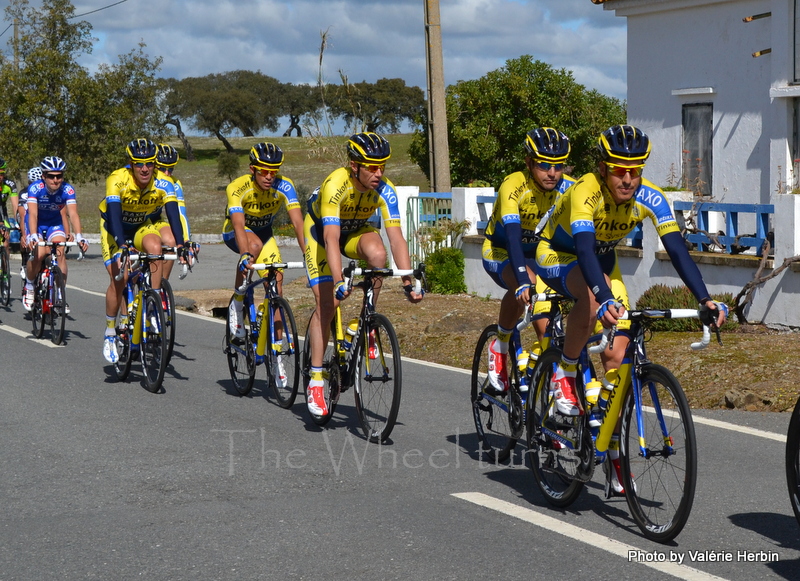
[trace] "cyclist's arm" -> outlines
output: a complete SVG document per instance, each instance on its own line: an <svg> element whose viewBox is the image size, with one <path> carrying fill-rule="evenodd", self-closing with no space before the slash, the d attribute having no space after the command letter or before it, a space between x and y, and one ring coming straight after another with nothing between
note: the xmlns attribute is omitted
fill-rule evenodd
<svg viewBox="0 0 800 581"><path fill-rule="evenodd" d="M411 262L408 250L408 246L403 234L400 226L392 226L386 228L386 232L390 245L393 260L399 269L404 270L411 270ZM415 303L421 301L424 296L418 295L412 291L408 297L411 302ZM404 286L413 284L412 276L404 275L402 279Z"/></svg>
<svg viewBox="0 0 800 581"><path fill-rule="evenodd" d="M34 234L38 232L38 205L35 199L30 199L29 197L27 216L28 228L29 234Z"/></svg>
<svg viewBox="0 0 800 581"><path fill-rule="evenodd" d="M67 240L71 240L71 225L69 217L68 210L66 204L60 211L62 225Z"/></svg>
<svg viewBox="0 0 800 581"><path fill-rule="evenodd" d="M118 247L124 246L126 242L122 220L122 204L118 199L115 201L110 201L106 198L106 227L107 229L114 239Z"/></svg>
<svg viewBox="0 0 800 581"><path fill-rule="evenodd" d="M183 229L178 202L173 200L166 202L164 206L165 210L171 230L176 241L176 246L181 247L184 245Z"/></svg>
<svg viewBox="0 0 800 581"><path fill-rule="evenodd" d="M299 247L304 254L305 252L304 223L302 213L299 207L297 207L287 211L295 232Z"/></svg>
<svg viewBox="0 0 800 581"><path fill-rule="evenodd" d="M236 244L241 255L249 252L249 246L247 240L245 214L241 211L235 211L229 213L231 224L233 228ZM252 258L255 260L256 256Z"/></svg>
<svg viewBox="0 0 800 581"><path fill-rule="evenodd" d="M598 303L602 304L607 301L614 299L614 296L605 280L605 276L595 253L595 235L593 231L582 231L574 234L573 238L575 245L578 265L588 287L594 295Z"/></svg>
<svg viewBox="0 0 800 581"><path fill-rule="evenodd" d="M697 266L691 257L687 249L683 238L680 233L675 231L664 234L661 238L667 252L676 270L683 281L701 305L710 300L710 295L704 282L701 274Z"/></svg>
<svg viewBox="0 0 800 581"><path fill-rule="evenodd" d="M522 234L521 226L519 222L510 222L505 224L505 229L508 239L508 246L507 250L510 262L518 287L527 284L531 284L531 282L526 265L522 246L520 242Z"/></svg>
<svg viewBox="0 0 800 581"><path fill-rule="evenodd" d="M323 238L329 267L332 274L334 285L343 280L341 252L339 243L340 241L341 229L338 223L333 223L325 224L323 228Z"/></svg>

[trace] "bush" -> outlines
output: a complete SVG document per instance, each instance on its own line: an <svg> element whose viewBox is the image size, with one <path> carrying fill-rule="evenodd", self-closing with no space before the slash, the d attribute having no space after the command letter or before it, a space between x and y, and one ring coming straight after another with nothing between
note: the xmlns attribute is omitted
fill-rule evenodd
<svg viewBox="0 0 800 581"><path fill-rule="evenodd" d="M222 152L218 155L217 162L217 175L221 177L226 177L229 182L239 175L240 171L240 162L239 157L236 153Z"/></svg>
<svg viewBox="0 0 800 581"><path fill-rule="evenodd" d="M426 257L426 276L430 292L441 294L452 294L465 293L467 289L464 279L464 271L465 263L463 254L460 249L448 248L440 248Z"/></svg>
<svg viewBox="0 0 800 581"><path fill-rule="evenodd" d="M681 308L686 309L698 309L698 302L686 286L670 287L660 284L651 287L643 293L636 304L636 310ZM650 326L654 331L697 331L702 329L702 325L698 319L665 319L653 321ZM718 295L711 295L715 301L725 303L730 307L733 303L733 297L729 292ZM737 325L729 317L728 322L723 326L722 331L733 331Z"/></svg>

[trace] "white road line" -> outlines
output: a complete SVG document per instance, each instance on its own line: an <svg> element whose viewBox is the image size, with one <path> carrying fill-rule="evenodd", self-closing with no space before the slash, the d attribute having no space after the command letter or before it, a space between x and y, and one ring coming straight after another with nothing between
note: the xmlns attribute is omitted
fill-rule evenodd
<svg viewBox="0 0 800 581"><path fill-rule="evenodd" d="M14 327L0 323L0 330L5 331L18 336L51 348L59 348L65 345L57 345L53 344L50 340L40 339L34 337L28 332L17 329Z"/></svg>
<svg viewBox="0 0 800 581"><path fill-rule="evenodd" d="M779 442L786 443L786 435L748 427L729 423L713 419L701 417L693 413L692 417L695 424L702 424L722 429L738 432L745 434L764 438L774 440ZM663 410L665 415L673 417L677 416L676 412L672 412L668 410ZM654 408L645 407L646 411L654 412Z"/></svg>
<svg viewBox="0 0 800 581"><path fill-rule="evenodd" d="M540 527L549 532L554 532L623 558L628 562L635 562L686 581L725 581L724 579L679 563L661 562L631 561L629 555L640 552L649 554L653 551L645 551L638 548L572 525L542 514L528 508L523 507L477 492L455 493L452 496L524 521Z"/></svg>

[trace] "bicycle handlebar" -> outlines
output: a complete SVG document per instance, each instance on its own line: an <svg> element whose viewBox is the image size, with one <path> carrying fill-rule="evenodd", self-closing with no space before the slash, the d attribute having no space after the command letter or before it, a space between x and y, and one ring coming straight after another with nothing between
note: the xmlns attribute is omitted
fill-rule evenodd
<svg viewBox="0 0 800 581"><path fill-rule="evenodd" d="M41 240L37 242L37 246L42 247L78 247L79 253L77 260L83 260L84 256L84 253L82 249L80 249L79 243L74 241L56 242L49 242Z"/></svg>
<svg viewBox="0 0 800 581"><path fill-rule="evenodd" d="M356 276L371 274L389 277L414 276L415 282L413 292L419 296L422 291L422 284L425 277L425 263L420 263L416 269L391 269L393 268L365 269L359 268L355 266L355 261L351 261L347 268L343 268L344 281L348 291L352 289L353 284L352 279Z"/></svg>
<svg viewBox="0 0 800 581"><path fill-rule="evenodd" d="M667 319L690 318L699 318L699 311L695 309L666 309L662 310L626 311L620 319L634 319L638 320L647 319ZM589 353L595 354L600 353L606 349L609 344L613 344L613 339L616 332L616 326L609 329L604 329L599 343L598 344L588 348ZM707 326L703 324L703 334L701 340L690 344L691 350L700 350L705 348L709 345L711 337L711 329Z"/></svg>
<svg viewBox="0 0 800 581"><path fill-rule="evenodd" d="M537 302L547 302L551 301L564 300L569 298L562 294L551 292L544 292L546 293L531 294L529 302L525 307L525 310L521 319L518 323L516 327L518 331L521 331L528 327L532 322L533 310L531 307Z"/></svg>
<svg viewBox="0 0 800 581"><path fill-rule="evenodd" d="M251 265L251 269L259 271L273 269L292 269L305 268L305 262L284 262L280 263L276 262L277 263L256 263Z"/></svg>

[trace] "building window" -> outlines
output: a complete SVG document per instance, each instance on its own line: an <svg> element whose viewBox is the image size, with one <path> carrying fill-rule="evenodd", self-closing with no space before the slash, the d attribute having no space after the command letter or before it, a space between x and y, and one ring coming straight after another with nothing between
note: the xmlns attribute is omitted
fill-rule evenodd
<svg viewBox="0 0 800 581"><path fill-rule="evenodd" d="M682 112L683 143L682 160L683 186L699 195L710 196L712 191L712 151L713 129L713 105L709 103L683 105Z"/></svg>

